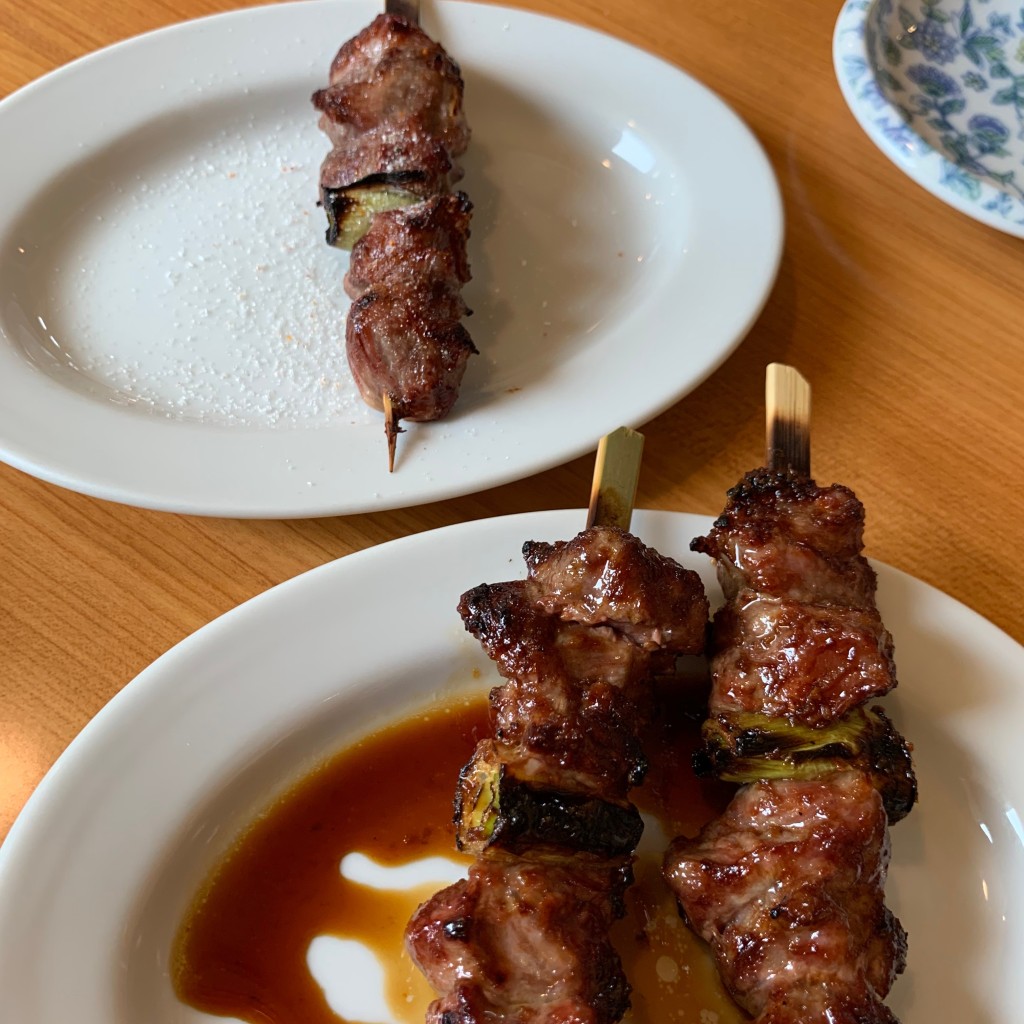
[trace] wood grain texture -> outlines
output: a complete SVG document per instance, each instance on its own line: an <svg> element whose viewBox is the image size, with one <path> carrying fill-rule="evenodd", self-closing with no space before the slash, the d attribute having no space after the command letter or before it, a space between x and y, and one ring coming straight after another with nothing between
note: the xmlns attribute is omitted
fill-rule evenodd
<svg viewBox="0 0 1024 1024"><path fill-rule="evenodd" d="M532 0L521 5L609 32L685 68L723 96L760 137L784 191L787 239L779 280L760 318L738 350L693 394L642 428L646 442L637 506L714 513L722 507L725 490L763 454L763 367L777 360L797 366L814 387L814 462L817 479L849 483L868 506L868 553L943 589L1024 640L1024 608L1012 560L1024 550L1020 481L1024 476L1024 338L1018 314L1024 243L971 221L916 187L867 140L844 105L831 68L830 42L839 3L691 0L666 5L652 0ZM67 492L0 465L0 833L3 837L38 780L88 719L155 657L215 616L280 581L336 557L413 532L491 515L586 504L593 461L580 459L530 479L453 501L374 515L293 522L214 520L129 509ZM127 0L123 3L0 0L0 95L103 45L185 19L245 5L227 0Z"/></svg>

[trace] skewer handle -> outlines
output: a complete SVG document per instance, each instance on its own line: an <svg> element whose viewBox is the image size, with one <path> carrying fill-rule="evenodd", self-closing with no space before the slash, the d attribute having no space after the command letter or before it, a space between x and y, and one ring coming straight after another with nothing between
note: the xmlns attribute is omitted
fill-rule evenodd
<svg viewBox="0 0 1024 1024"><path fill-rule="evenodd" d="M767 367L765 395L766 417L766 464L768 469L775 471L787 471L804 476L810 477L810 437L811 391L809 383L795 368L784 364L772 363Z"/></svg>
<svg viewBox="0 0 1024 1024"><path fill-rule="evenodd" d="M597 525L618 527L624 530L629 530L636 493L645 436L627 427L621 427L600 439L598 447L587 524L587 528Z"/></svg>

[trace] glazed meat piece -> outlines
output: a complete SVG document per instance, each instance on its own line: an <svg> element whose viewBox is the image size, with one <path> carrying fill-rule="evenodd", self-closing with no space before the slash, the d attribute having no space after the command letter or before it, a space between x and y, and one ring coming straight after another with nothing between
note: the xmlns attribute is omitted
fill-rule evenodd
<svg viewBox="0 0 1024 1024"><path fill-rule="evenodd" d="M557 678L579 680L598 678L619 688L628 687L647 674L652 653L635 644L627 637L608 626L589 626L561 619L541 608L536 586L532 581L520 580L494 584L482 584L466 592L460 600L459 610L466 628L480 643L505 678L519 680Z"/></svg>
<svg viewBox="0 0 1024 1024"><path fill-rule="evenodd" d="M632 881L629 857L608 859L586 854L533 853L523 856L490 849L470 869L468 878L436 894L420 907L407 928L406 943L411 956L440 997L427 1009L427 1024L614 1024L628 1007L629 987L607 932L613 922L622 915L624 889Z"/></svg>
<svg viewBox="0 0 1024 1024"><path fill-rule="evenodd" d="M859 771L844 771L816 781L761 781L742 788L722 816L706 827L696 839L676 839L665 858L665 876L690 926L709 944L724 983L735 1000L761 1024L898 1024L882 1001L905 964L906 936L902 926L885 906L883 890L890 852L886 816L879 794Z"/></svg>
<svg viewBox="0 0 1024 1024"><path fill-rule="evenodd" d="M594 527L572 540L551 544L533 542L524 545L524 554L539 606L564 619L590 625L610 625L644 648L669 650L677 654L702 653L708 608L696 574L652 550L630 534L612 527Z"/></svg>
<svg viewBox="0 0 1024 1024"><path fill-rule="evenodd" d="M809 603L836 604L849 607L866 607L873 604L876 585L875 574L863 556L864 507L851 490L839 484L821 488L813 481L795 474L760 469L749 472L738 485L728 491L728 504L707 537L695 539L691 547L716 559L720 584L729 602L742 590Z"/></svg>
<svg viewBox="0 0 1024 1024"><path fill-rule="evenodd" d="M693 541L692 548L713 556L727 603L715 616L711 652L713 687L708 709L713 716L753 712L812 726L824 726L870 698L882 695L896 685L892 640L875 606L875 575L861 553L864 517L863 507L850 490L839 485L823 488L796 474L763 470L752 471L729 494L728 505L708 536Z"/></svg>
<svg viewBox="0 0 1024 1024"><path fill-rule="evenodd" d="M712 713L756 712L816 727L827 725L869 699L883 695L896 685L891 636L882 626L876 609L841 608L754 596L742 591L739 598L716 613L710 653L713 669L713 688L708 707Z"/></svg>
<svg viewBox="0 0 1024 1024"><path fill-rule="evenodd" d="M412 188L421 187L423 196L448 190L462 174L455 159L465 151L470 135L462 108L463 83L458 65L417 26L397 15L383 14L340 48L331 65L328 87L313 94L313 104L321 113L320 126L335 147L321 170L321 187L336 188L352 184L374 173L421 172L420 180L408 182Z"/></svg>
<svg viewBox="0 0 1024 1024"><path fill-rule="evenodd" d="M702 650L707 616L707 602L698 575L653 552L633 536L616 528L595 527L560 545L527 544L524 549L529 575L528 580L482 585L465 593L458 607L468 630L479 640L508 682L490 694L496 738L505 749L503 759L528 766L531 778L556 780L561 790L619 800L641 779L645 766L637 737L650 701L650 676L676 655Z"/></svg>

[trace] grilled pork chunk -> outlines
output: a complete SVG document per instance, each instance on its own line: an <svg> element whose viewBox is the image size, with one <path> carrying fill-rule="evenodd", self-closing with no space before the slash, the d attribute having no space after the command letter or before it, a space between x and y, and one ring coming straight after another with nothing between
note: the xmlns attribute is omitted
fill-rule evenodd
<svg viewBox="0 0 1024 1024"><path fill-rule="evenodd" d="M889 856L887 817L879 795L864 774L846 770L815 781L761 781L742 788L722 816L707 826L696 839L676 839L665 858L665 875L690 926L708 943L729 994L761 1024L898 1024L882 1001L905 964L906 933L885 905L883 891Z"/></svg>
<svg viewBox="0 0 1024 1024"><path fill-rule="evenodd" d="M729 492L729 502L708 536L693 541L692 548L714 557L727 604L715 616L711 653L713 688L708 707L711 716L729 716L738 712L755 712L813 726L825 725L872 697L880 696L896 685L892 639L883 625L875 604L876 577L862 554L864 508L851 491L839 485L824 488L793 474L756 470Z"/></svg>

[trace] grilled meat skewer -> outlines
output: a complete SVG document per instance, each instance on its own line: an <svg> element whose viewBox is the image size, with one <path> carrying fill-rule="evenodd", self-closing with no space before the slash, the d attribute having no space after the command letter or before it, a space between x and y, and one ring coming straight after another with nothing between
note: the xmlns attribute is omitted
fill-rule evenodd
<svg viewBox="0 0 1024 1024"><path fill-rule="evenodd" d="M405 933L410 953L439 995L426 1014L429 1022L493 1022L613 1024L627 1008L629 988L608 935L610 924L623 913L623 895L631 879L632 856L642 825L626 794L647 769L638 734L651 709L651 675L680 654L702 651L708 606L698 576L652 551L622 529L598 526L563 544L525 544L528 579L477 587L465 594L459 606L468 630L478 638L507 681L490 693L495 736L484 739L462 774L456 797L457 838L463 848L478 854L468 881L456 883L419 908Z"/></svg>
<svg viewBox="0 0 1024 1024"><path fill-rule="evenodd" d="M451 191L463 174L458 160L468 145L469 131L462 109L463 83L458 65L408 17L387 12L342 46L331 65L329 86L312 95L322 127L334 146L320 168L320 198L328 216L327 242L353 252L345 286L353 300L346 326L346 346L350 367L363 399L384 412L390 471L393 467L399 420L429 421L446 416L455 402L468 359L477 349L460 321L469 313L460 292L470 277L466 251L472 205L465 194Z"/></svg>
<svg viewBox="0 0 1024 1024"><path fill-rule="evenodd" d="M690 545L714 558L726 603L714 617L710 650L712 688L695 768L746 784L723 813L694 839L677 838L666 855L663 872L687 922L708 943L729 994L761 1024L897 1024L883 1001L906 959L906 934L883 902L889 851L888 824L908 813L916 798L916 783L908 747L881 710L864 706L896 685L892 642L875 605L876 576L862 554L864 510L854 494L843 486L819 487L809 475L808 394L803 416L768 426L769 467L749 473L729 493L727 506L708 535ZM794 399L807 385L793 372L786 379Z"/></svg>

